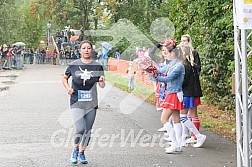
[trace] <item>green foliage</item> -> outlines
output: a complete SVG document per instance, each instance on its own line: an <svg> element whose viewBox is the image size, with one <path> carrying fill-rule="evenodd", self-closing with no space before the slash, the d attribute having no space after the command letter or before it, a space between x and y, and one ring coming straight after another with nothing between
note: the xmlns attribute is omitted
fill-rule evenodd
<svg viewBox="0 0 252 167"><path fill-rule="evenodd" d="M234 107L234 101L231 95L231 76L233 72L229 66L230 62L234 61L233 32L233 25L232 2L227 0L209 1L211 0L202 1L198 0L194 1L176 0L169 0L169 17L175 25L176 29L175 35L178 40L183 34L190 34L192 38L195 49L199 52L202 64L202 70L201 75L203 91L207 102L213 104L218 105L222 108L229 109Z"/></svg>
<svg viewBox="0 0 252 167"><path fill-rule="evenodd" d="M115 0L103 0L104 4L96 6L98 7L98 11L97 16L101 23L105 24L107 28L116 23L125 19L129 20L133 25L137 27L137 29L141 31L148 39L154 43L156 43L156 42L151 36L150 31L151 23L156 19L162 17L167 16L167 7L165 6L161 6L161 5L160 1L144 0L132 1L134 0L127 0L119 2ZM130 60L130 56L135 52L135 48L127 48L130 44L128 43L130 42L125 39L121 39L119 43L118 42L114 48L118 48L122 54L121 58L126 60ZM110 9L110 14L106 15L107 16L102 15L103 10L107 8L109 11ZM133 45L140 48L143 47L141 42L136 41ZM129 32L124 32L125 34L129 33L134 34L134 32L127 31ZM146 46L144 47L148 47L150 46Z"/></svg>
<svg viewBox="0 0 252 167"><path fill-rule="evenodd" d="M231 94L231 77L234 70L234 66L232 62L234 61L233 26L232 2L228 0L221 0L213 1L207 0L203 1L197 0L193 1L181 0L174 0L158 1L145 0L133 1L127 0L113 6L109 6L112 12L111 23L115 20L113 17L119 18L126 18L132 22L136 26L150 39L152 40L149 32L149 28L152 22L157 18L167 16L174 24L176 29L175 38L179 41L180 37L185 34L190 34L192 38L195 50L199 52L202 64L201 80L204 96L204 100L209 103L216 105L223 109L230 109L234 107L234 100ZM123 41L117 46L122 52L127 44L127 41ZM105 2L109 4L115 1L113 0L106 0ZM120 6L120 10L118 10L118 6Z"/></svg>
<svg viewBox="0 0 252 167"><path fill-rule="evenodd" d="M15 31L14 27L18 26L18 20L19 16L18 13L12 12L10 11L16 11L17 7L16 8L15 2L6 0L1 0L0 11L0 16L1 14L0 20L1 24L0 25L0 43L3 44L3 43L10 44L15 41L15 36L17 33L17 31Z"/></svg>
<svg viewBox="0 0 252 167"><path fill-rule="evenodd" d="M116 45L115 47L114 45L114 49L111 53L110 56L113 57L114 57L116 51L114 50L119 49L119 51L121 54L120 59L129 60L130 60L131 53L133 53L133 51L130 51L128 48L129 44L130 45L129 41L127 41L124 37L123 39L119 41ZM129 50L126 50L127 49Z"/></svg>
<svg viewBox="0 0 252 167"><path fill-rule="evenodd" d="M39 16L40 16L39 13L36 13L36 8L33 8L36 6L30 6L32 3L28 0L17 0L13 1L6 1L2 3L1 2L0 10L0 14L5 17L1 17L0 22L1 22L0 29L0 43L12 44L18 41L21 41L26 43L28 47L33 46L33 47L37 47L41 38L43 25L42 26L42 21Z"/></svg>
<svg viewBox="0 0 252 167"><path fill-rule="evenodd" d="M39 15L35 14L31 14L30 11L24 11L24 13L25 19L23 25L23 30L24 30L22 34L20 34L22 39L24 39L24 40L28 47L38 47L38 46L40 43L41 38L43 30L43 22L39 19Z"/></svg>
<svg viewBox="0 0 252 167"><path fill-rule="evenodd" d="M210 128L213 127L209 124L205 122L201 122L201 126L204 128Z"/></svg>

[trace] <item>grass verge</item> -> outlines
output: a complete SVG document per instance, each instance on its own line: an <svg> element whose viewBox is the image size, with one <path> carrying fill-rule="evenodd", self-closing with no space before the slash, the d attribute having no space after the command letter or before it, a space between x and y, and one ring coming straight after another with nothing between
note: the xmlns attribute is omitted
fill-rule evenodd
<svg viewBox="0 0 252 167"><path fill-rule="evenodd" d="M154 90L137 81L135 81L135 89L133 90L129 90L128 87L128 78L120 75L120 74L110 72L106 72L105 77L106 75L106 80L110 82L112 84L122 90L133 94L134 95L143 99L147 102L154 104L154 96L155 98Z"/></svg>

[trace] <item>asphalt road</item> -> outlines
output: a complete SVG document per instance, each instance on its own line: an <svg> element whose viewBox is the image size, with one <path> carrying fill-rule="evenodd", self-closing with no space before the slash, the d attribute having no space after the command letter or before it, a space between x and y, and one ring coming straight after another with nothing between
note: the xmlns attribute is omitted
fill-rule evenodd
<svg viewBox="0 0 252 167"><path fill-rule="evenodd" d="M8 87L0 92L0 163L0 167L62 167L71 166L69 160L72 150L72 136L74 131L69 113L69 97L66 92L61 83L61 76L64 72L66 66L34 65L28 65L26 69L22 71L0 71L0 87ZM90 164L77 166L100 167L164 167L168 166L175 167L236 167L236 144L201 128L201 132L208 136L203 148L198 148L188 147L184 148L182 153L171 155L165 154L164 150L165 144L162 138L163 134L156 131L161 127L160 118L160 114L155 111L155 107L130 94L122 91L114 87L109 82L105 88L99 91L100 110L98 110L91 141L85 154Z"/></svg>

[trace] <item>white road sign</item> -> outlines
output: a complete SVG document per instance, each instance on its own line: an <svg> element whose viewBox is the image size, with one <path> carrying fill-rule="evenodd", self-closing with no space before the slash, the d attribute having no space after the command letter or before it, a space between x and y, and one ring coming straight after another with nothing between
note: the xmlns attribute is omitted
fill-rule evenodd
<svg viewBox="0 0 252 167"><path fill-rule="evenodd" d="M234 22L235 26L237 26L241 29L252 29L252 0L234 0Z"/></svg>

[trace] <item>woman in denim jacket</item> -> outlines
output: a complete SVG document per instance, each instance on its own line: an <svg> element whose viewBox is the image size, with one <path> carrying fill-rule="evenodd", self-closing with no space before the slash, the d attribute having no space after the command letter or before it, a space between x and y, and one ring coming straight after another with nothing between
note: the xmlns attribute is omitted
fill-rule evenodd
<svg viewBox="0 0 252 167"><path fill-rule="evenodd" d="M168 153L174 153L182 151L181 143L182 129L180 121L180 112L183 108L183 101L182 84L184 79L185 71L184 67L179 58L182 57L182 52L180 48L174 45L172 46L167 46L169 51L170 52L167 52L168 59L172 61L169 64L162 68L157 70L160 73L166 73L166 76L157 76L156 81L162 82L166 84L167 86L167 92L164 103L163 102L162 108L163 106L163 111L161 117L161 122L164 126L172 140L171 145L170 147L166 148L165 152ZM172 127L172 124L168 121L171 115L174 123Z"/></svg>

